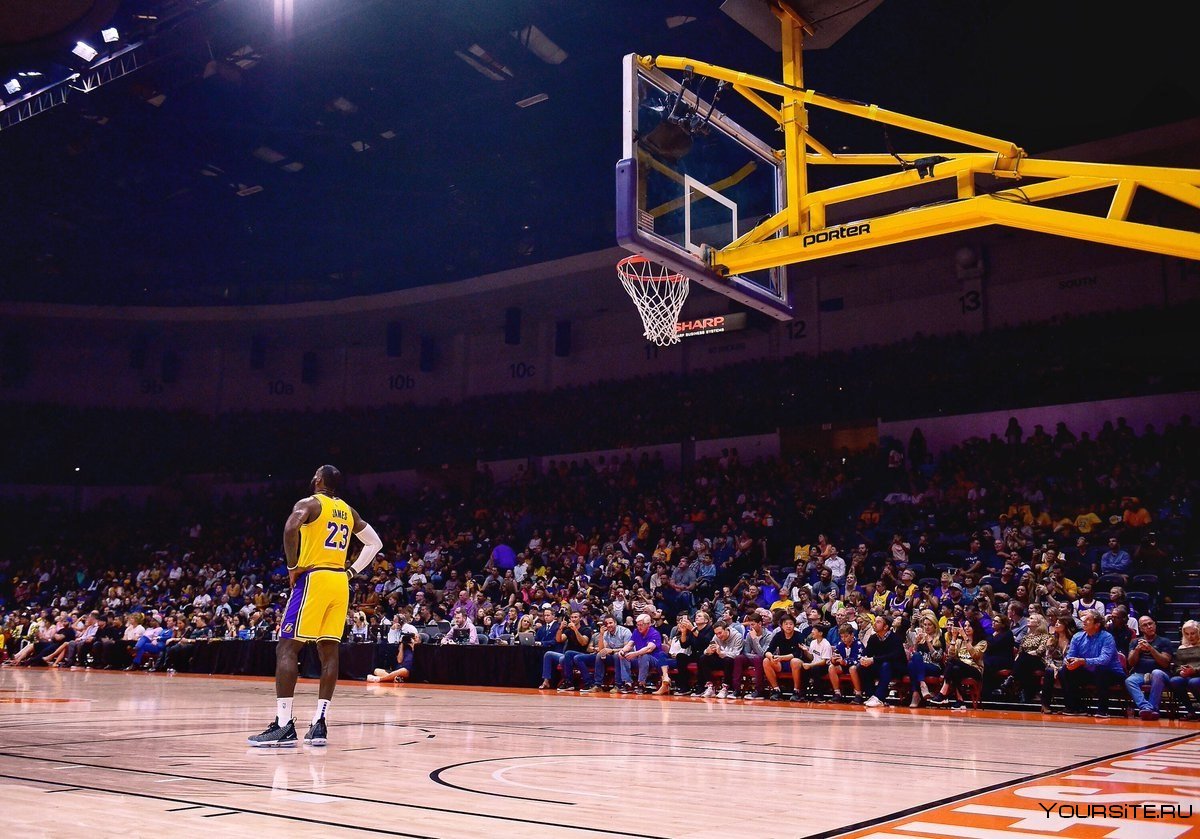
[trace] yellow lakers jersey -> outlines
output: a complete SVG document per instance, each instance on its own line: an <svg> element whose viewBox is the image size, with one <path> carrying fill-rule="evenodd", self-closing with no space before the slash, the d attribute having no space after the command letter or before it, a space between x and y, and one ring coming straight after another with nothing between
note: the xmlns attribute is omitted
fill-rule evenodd
<svg viewBox="0 0 1200 839"><path fill-rule="evenodd" d="M353 526L353 519L349 505L343 500L318 493L314 497L321 503L321 512L314 520L300 526L300 549L296 568L301 569L326 568L344 569Z"/></svg>

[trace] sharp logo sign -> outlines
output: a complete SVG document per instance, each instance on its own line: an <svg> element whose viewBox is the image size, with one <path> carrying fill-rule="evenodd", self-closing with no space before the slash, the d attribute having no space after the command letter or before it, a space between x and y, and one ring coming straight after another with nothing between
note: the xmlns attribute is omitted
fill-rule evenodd
<svg viewBox="0 0 1200 839"><path fill-rule="evenodd" d="M870 233L870 223L861 223L830 228L804 235L802 244L805 248L835 240L866 235Z"/></svg>
<svg viewBox="0 0 1200 839"><path fill-rule="evenodd" d="M746 313L734 313L729 315L708 317L682 321L676 323L676 333L681 337L691 337L701 335L709 335L744 329L746 325Z"/></svg>

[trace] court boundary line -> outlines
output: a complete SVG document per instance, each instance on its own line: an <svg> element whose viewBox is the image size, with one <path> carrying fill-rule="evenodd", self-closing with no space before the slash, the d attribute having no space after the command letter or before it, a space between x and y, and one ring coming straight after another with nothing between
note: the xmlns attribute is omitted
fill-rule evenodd
<svg viewBox="0 0 1200 839"><path fill-rule="evenodd" d="M197 782L229 785L243 788L270 790L275 789L271 785L217 778L199 778L195 776L128 767L119 767L66 761L58 758L27 755L4 751L0 751L0 757L5 757L44 763L68 763L98 770L140 775L154 775ZM582 828L576 825L514 816L505 816L475 812L473 816L507 822L522 823L630 837L643 837L647 839L671 839L666 837L600 828ZM352 802L366 803L417 809L446 814L462 815L461 809L392 801L331 793L318 793L325 796ZM60 786L61 782L45 781L0 773L0 777ZM76 785L80 788L116 794L128 794L114 790ZM432 839L436 838L402 833L389 834L416 839ZM197 803L191 800L161 798L167 800L190 804ZM203 804L199 806L218 808L225 805ZM320 821L309 820L317 824L328 824Z"/></svg>
<svg viewBox="0 0 1200 839"><path fill-rule="evenodd" d="M207 809L228 810L234 813L271 818L278 818L318 825L325 828L342 828L402 837L406 839L440 839L437 837L407 833L368 826L344 824L328 821L324 821L291 814L252 810L227 804L214 805L189 799L157 795L138 790L135 795L140 798L179 804L195 805L184 809ZM101 787L75 783L71 785L71 789L46 790L46 792L88 791L120 796L128 796L135 793L128 791L113 790ZM57 782L34 779L23 776L0 773L0 778L19 781L28 784L59 786ZM177 812L177 810L169 810L166 812Z"/></svg>
<svg viewBox="0 0 1200 839"><path fill-rule="evenodd" d="M1044 778L1154 749L1175 745L1183 741L1200 738L1200 732L1189 733L1156 743L1117 752L1093 759L1081 761L1051 770L1032 774L1015 780L982 787L970 792L952 795L926 804L903 809L876 819L864 820L851 825L802 836L800 839L830 839L867 828L885 829L887 825L904 818L971 798Z"/></svg>
<svg viewBox="0 0 1200 839"><path fill-rule="evenodd" d="M1104 725L1108 727L1145 727L1145 722L1135 718L1108 718L1104 720L1070 717L1061 714L1043 715L1035 711L1011 711L981 708L969 710L970 715L955 724L984 722L991 718L1013 715L1010 723L1031 723L1035 721L1059 725ZM274 683L274 677L246 674L165 673L160 671L88 670L72 671L130 678L201 678ZM399 690L406 686L414 689L516 694L521 695L557 696L557 691L544 691L531 687L457 685L410 681L397 685L392 682L390 690ZM806 701L802 703L774 703L787 708L765 705L761 706L786 713L805 710L852 715L866 713L867 709L854 710L856 706L831 705ZM679 702L688 703L695 697L616 695L590 696L588 701ZM945 718L947 712L942 709L925 707L913 709L904 705L888 706L888 710L904 712L906 717ZM354 679L338 679L337 686L365 688L376 687L373 683ZM319 679L300 676L298 683L316 685ZM34 672L59 672L46 668L34 668ZM730 707L757 707L757 705L741 706ZM578 698L579 694L567 694Z"/></svg>

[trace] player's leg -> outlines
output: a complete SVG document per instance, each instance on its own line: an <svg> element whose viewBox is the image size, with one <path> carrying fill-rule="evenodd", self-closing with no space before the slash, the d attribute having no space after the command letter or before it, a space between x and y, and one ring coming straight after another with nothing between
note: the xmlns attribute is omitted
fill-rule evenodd
<svg viewBox="0 0 1200 839"><path fill-rule="evenodd" d="M321 671L319 686L319 701L310 727L304 738L305 744L324 747L327 743L327 732L326 715L334 692L339 671L339 660L340 640L323 639L317 642L318 654L320 659Z"/></svg>
<svg viewBox="0 0 1200 839"><path fill-rule="evenodd" d="M277 700L276 717L263 733L247 738L251 746L262 747L293 746L298 744L292 714L292 705L295 686L298 676L298 657L304 642L291 638L280 638L276 650L276 694Z"/></svg>
<svg viewBox="0 0 1200 839"><path fill-rule="evenodd" d="M276 692L277 702L276 719L260 734L247 739L250 744L257 747L294 746L297 740L292 713L292 705L298 673L298 657L306 638L311 638L312 627L318 592L314 591L313 579L315 575L309 572L299 575L291 592L281 622L280 638L276 650Z"/></svg>

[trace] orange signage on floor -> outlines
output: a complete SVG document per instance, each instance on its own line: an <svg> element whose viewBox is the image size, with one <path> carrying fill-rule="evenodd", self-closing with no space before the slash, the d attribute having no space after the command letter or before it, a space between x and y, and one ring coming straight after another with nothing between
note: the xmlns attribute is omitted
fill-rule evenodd
<svg viewBox="0 0 1200 839"><path fill-rule="evenodd" d="M1154 747L1052 773L911 814L866 828L836 835L842 839L1200 839L1200 735L1192 735L1182 741ZM1014 743L1013 761L1019 761L1022 750L1036 743Z"/></svg>

